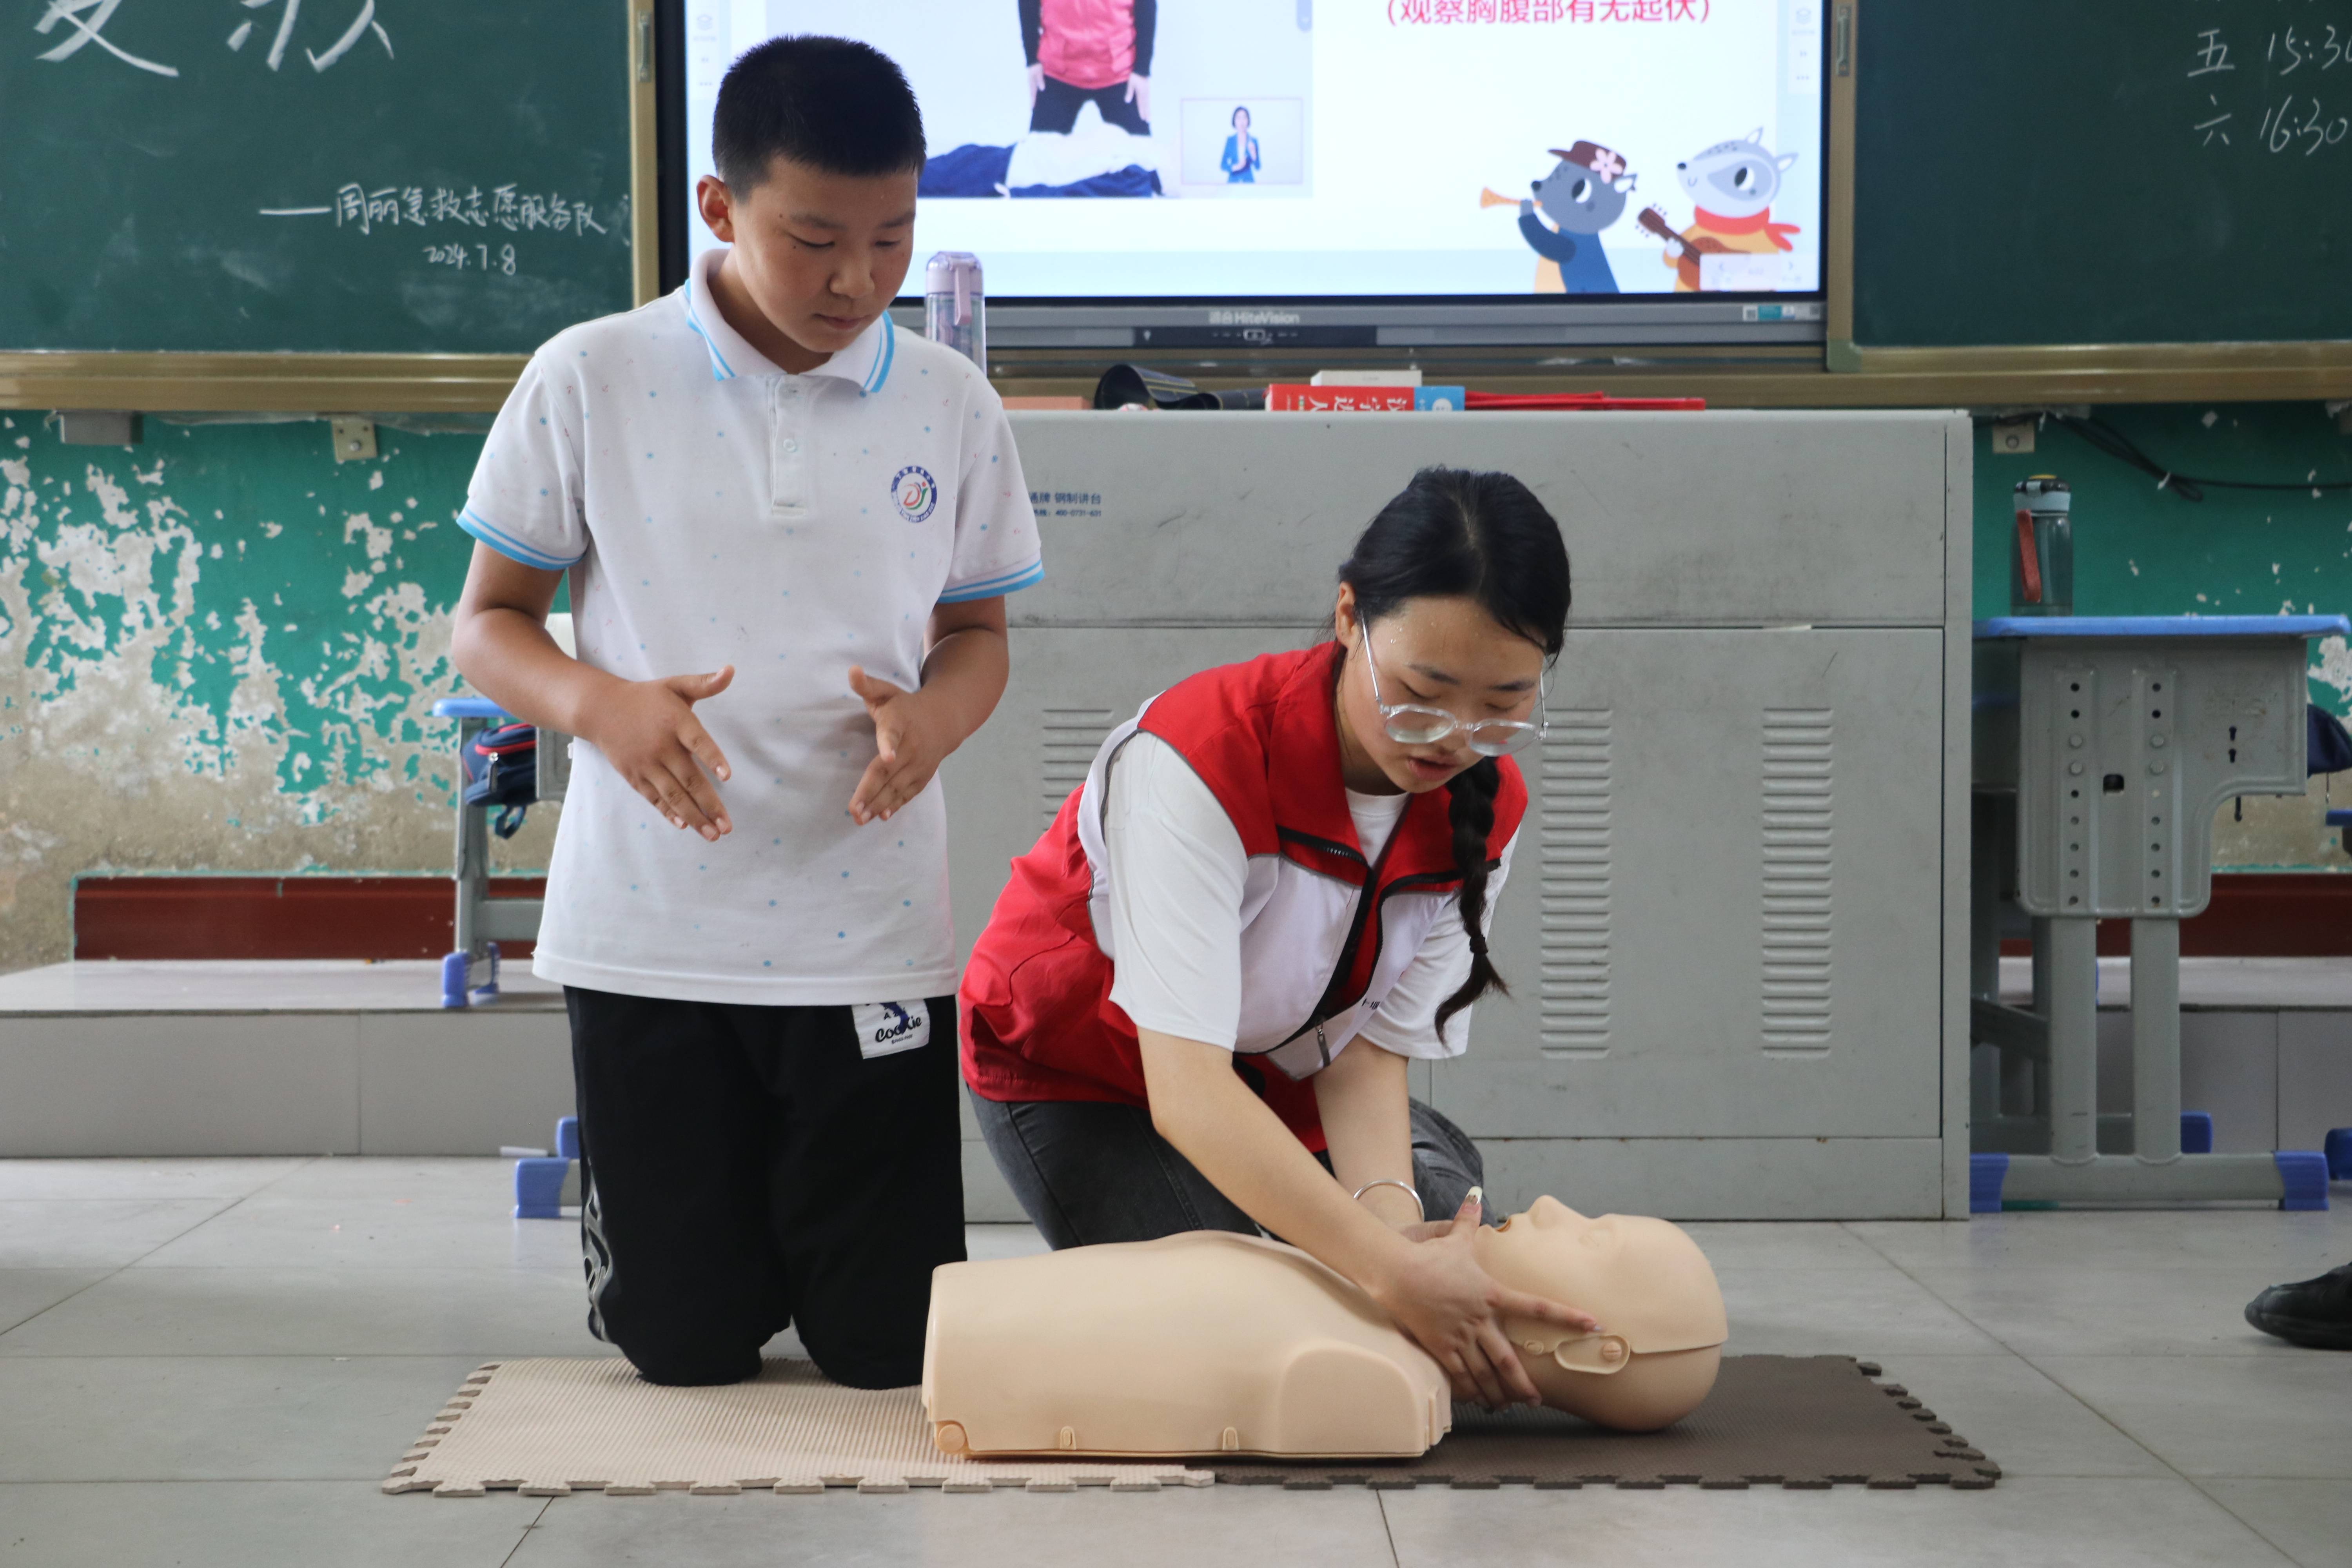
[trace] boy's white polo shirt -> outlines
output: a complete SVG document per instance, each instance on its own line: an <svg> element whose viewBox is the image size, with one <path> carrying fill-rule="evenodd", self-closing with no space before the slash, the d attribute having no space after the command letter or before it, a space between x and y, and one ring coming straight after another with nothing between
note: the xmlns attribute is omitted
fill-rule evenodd
<svg viewBox="0 0 2352 1568"><path fill-rule="evenodd" d="M726 324L709 289L719 250L699 258L687 286L646 308L573 327L538 350L497 419L471 485L460 524L482 542L528 565L569 569L578 658L633 681L736 667L733 685L696 711L731 764L732 780L718 786L734 829L714 844L672 826L581 740L557 835L533 973L568 985L687 1000L803 1005L905 1000L952 992L957 981L947 884L944 798L938 780L888 821L856 826L846 804L877 748L872 723L846 681L851 664L906 688L918 685L927 622L934 605L1008 594L1041 579L1040 542L1002 403L974 365L882 318L815 372L785 374Z"/></svg>

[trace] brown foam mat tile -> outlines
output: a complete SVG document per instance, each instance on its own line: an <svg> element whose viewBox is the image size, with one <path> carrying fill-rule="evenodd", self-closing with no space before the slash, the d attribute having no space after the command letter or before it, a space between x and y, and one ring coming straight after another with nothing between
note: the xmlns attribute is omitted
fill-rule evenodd
<svg viewBox="0 0 2352 1568"><path fill-rule="evenodd" d="M769 1360L758 1379L723 1387L668 1388L644 1383L624 1359L548 1359L489 1363L469 1376L382 1483L384 1492L428 1491L442 1497L470 1497L502 1489L547 1497L595 1489L617 1497L677 1489L696 1495L731 1495L749 1489L814 1493L837 1487L887 1493L929 1487L950 1492L982 1492L1007 1486L1050 1492L1097 1486L1119 1492L1211 1485L1211 1473L1171 1461L950 1459L935 1447L915 1389L857 1391L831 1384L805 1360Z"/></svg>
<svg viewBox="0 0 2352 1568"><path fill-rule="evenodd" d="M1903 1384L1876 1383L1880 1366L1846 1357L1727 1356L1707 1402L1685 1420L1659 1433L1630 1434L1610 1431L1548 1409L1517 1408L1496 1414L1457 1404L1452 1433L1418 1459L1339 1462L1252 1460L1214 1466L1217 1482L1312 1489L1359 1484L1379 1490L1434 1484L1474 1490L1517 1484L1549 1489L1606 1486L1635 1490L1689 1484L1706 1489L1743 1489L1757 1486L1814 1490L1842 1484L1895 1490L1933 1484L1960 1489L1988 1489L2000 1479L2000 1468L1956 1434Z"/></svg>

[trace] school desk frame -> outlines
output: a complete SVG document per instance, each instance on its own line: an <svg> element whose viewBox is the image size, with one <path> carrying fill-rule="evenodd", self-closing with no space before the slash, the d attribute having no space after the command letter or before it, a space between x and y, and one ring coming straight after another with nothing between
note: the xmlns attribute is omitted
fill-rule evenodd
<svg viewBox="0 0 2352 1568"><path fill-rule="evenodd" d="M2319 1152L2184 1152L2180 1068L2179 921L2203 912L2210 895L2212 816L2234 795L2300 795L2305 788L2307 640L2352 630L2343 616L2000 618L1977 624L1970 1026L1979 1043L1971 1071L1973 1209L1997 1213L2003 1202L2275 1200L2292 1210L2327 1207L2326 1161ZM2131 920L2132 1110L2127 1118L2097 1112L2095 925L2099 918ZM2032 920L2032 1003L2023 1009L2002 1003L1998 984L2001 912L2011 904Z"/></svg>
<svg viewBox="0 0 2352 1568"><path fill-rule="evenodd" d="M965 944L1112 724L1186 673L1323 636L1339 563L1380 505L1427 463L1504 469L1525 479L1564 526L1578 605L1549 697L1550 735L1518 759L1533 794L1511 878L1496 908L1492 948L1512 994L1480 1002L1466 1058L1412 1068L1413 1086L1482 1142L1492 1201L1507 1211L1549 1191L1583 1208L1696 1217L1936 1217L1967 1213L1966 1037L1969 425L1957 414L1711 412L1685 414L1011 416L1045 541L1045 582L1010 599L1012 681L991 722L943 765L956 931ZM965 1171L976 1216L1016 1218L984 1151L969 1142Z"/></svg>

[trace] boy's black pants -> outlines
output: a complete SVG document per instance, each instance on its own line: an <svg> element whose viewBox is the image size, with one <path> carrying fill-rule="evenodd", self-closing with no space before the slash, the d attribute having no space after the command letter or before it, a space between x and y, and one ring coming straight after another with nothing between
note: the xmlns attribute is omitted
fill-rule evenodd
<svg viewBox="0 0 2352 1568"><path fill-rule="evenodd" d="M964 1258L955 998L929 998L930 1041L919 1048L863 1058L849 1006L793 1007L683 1002L566 987L583 1162L583 1235L593 1332L619 1348L648 1382L679 1384L725 1384L757 1374L763 1343L791 1324L824 1375L853 1387L894 1387L919 1382L932 1269Z"/></svg>

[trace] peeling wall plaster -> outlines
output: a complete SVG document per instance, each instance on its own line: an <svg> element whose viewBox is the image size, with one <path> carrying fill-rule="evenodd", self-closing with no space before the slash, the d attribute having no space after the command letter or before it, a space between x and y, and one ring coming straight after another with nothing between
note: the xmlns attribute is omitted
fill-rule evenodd
<svg viewBox="0 0 2352 1568"><path fill-rule="evenodd" d="M154 871L393 873L446 871L452 851L454 728L429 717L430 702L463 688L447 658L448 617L472 544L451 522L480 447L479 437L381 433L376 462L334 464L323 425L177 426L150 419L148 442L135 448L65 447L34 413L0 416L0 970L54 961L70 953L70 885L77 875ZM539 870L551 839L552 813L541 813L493 856L500 869Z"/></svg>
<svg viewBox="0 0 2352 1568"><path fill-rule="evenodd" d="M454 736L425 710L462 684L446 658L449 613L471 545L453 525L480 438L379 431L379 460L336 465L320 424L180 426L150 420L147 444L129 449L62 447L36 414L0 415L0 971L58 960L70 952L70 889L75 876L129 872L427 873L446 870L450 854ZM2076 486L2077 610L2116 614L2352 607L2352 495L2214 491L2201 506L2156 493L2144 478L2053 432L2032 458L1977 457L1977 613L2005 606L2009 486L2030 472L2058 471ZM2207 409L2178 406L2106 411L2149 448L2193 471L2352 477L2352 446L2313 404ZM2242 823L2225 807L2216 826L2217 861L2225 868L2352 868L2319 820L2325 805L2352 805L2350 775L2294 799L2248 798ZM2352 714L2352 648L2337 638L2314 655L2312 700ZM552 814L543 812L493 857L499 869L538 871L551 842Z"/></svg>

